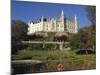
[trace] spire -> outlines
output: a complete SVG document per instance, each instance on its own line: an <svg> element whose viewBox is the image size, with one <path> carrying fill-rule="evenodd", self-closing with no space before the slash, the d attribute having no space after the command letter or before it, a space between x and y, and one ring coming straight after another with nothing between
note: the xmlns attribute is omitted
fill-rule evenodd
<svg viewBox="0 0 100 75"><path fill-rule="evenodd" d="M44 19L43 15L41 18L41 21L45 20Z"/></svg>
<svg viewBox="0 0 100 75"><path fill-rule="evenodd" d="M75 18L75 24L77 24L77 17L76 14L74 20Z"/></svg>
<svg viewBox="0 0 100 75"><path fill-rule="evenodd" d="M64 18L64 13L62 9L61 13L61 17Z"/></svg>
<svg viewBox="0 0 100 75"><path fill-rule="evenodd" d="M75 32L77 33L78 32L77 21L77 17L76 14L74 19L75 21Z"/></svg>
<svg viewBox="0 0 100 75"><path fill-rule="evenodd" d="M62 9L61 15L64 15L64 13Z"/></svg>

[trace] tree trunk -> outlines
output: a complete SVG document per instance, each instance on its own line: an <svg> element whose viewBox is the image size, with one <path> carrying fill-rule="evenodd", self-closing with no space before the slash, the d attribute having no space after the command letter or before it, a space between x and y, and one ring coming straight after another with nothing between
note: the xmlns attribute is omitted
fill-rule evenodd
<svg viewBox="0 0 100 75"><path fill-rule="evenodd" d="M41 48L45 48L45 39L43 42L43 47Z"/></svg>
<svg viewBox="0 0 100 75"><path fill-rule="evenodd" d="M59 47L59 48L62 52L63 48L63 42L60 42Z"/></svg>

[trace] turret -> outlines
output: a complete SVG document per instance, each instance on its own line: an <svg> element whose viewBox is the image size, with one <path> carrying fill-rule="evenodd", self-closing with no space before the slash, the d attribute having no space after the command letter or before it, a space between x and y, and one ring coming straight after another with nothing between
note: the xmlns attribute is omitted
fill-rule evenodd
<svg viewBox="0 0 100 75"><path fill-rule="evenodd" d="M64 19L64 13L62 9L61 13L61 17L59 18Z"/></svg>
<svg viewBox="0 0 100 75"><path fill-rule="evenodd" d="M44 21L44 17L42 15L41 20L42 23Z"/></svg>
<svg viewBox="0 0 100 75"><path fill-rule="evenodd" d="M77 22L77 18L76 14L74 19L75 23L75 33L79 32L78 31Z"/></svg>
<svg viewBox="0 0 100 75"><path fill-rule="evenodd" d="M44 21L44 17L42 15L41 19L42 31L45 31Z"/></svg>
<svg viewBox="0 0 100 75"><path fill-rule="evenodd" d="M60 26L59 31L64 31L64 13L62 9L61 13L59 26Z"/></svg>

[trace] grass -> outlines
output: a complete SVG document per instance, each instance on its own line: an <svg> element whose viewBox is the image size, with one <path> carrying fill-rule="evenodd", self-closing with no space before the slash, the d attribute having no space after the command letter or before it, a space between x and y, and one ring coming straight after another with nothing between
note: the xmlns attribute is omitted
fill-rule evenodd
<svg viewBox="0 0 100 75"><path fill-rule="evenodd" d="M32 58L30 59L36 60L40 60L49 65L48 66L48 67L50 71L56 71L56 68L57 64L61 63L62 64L64 65L64 70L74 70L89 69L95 69L96 67L96 56L94 54L88 55L77 55L74 50L66 51L52 50L31 50L32 56ZM13 58L22 59L21 58L21 55L20 58L18 58L18 55L14 55L12 56L13 60L17 60Z"/></svg>

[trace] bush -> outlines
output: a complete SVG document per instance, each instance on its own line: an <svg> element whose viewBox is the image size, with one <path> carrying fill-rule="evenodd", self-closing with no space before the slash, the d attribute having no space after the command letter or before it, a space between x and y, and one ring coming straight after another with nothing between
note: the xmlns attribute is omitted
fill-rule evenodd
<svg viewBox="0 0 100 75"><path fill-rule="evenodd" d="M39 44L30 43L32 44L27 44L28 46L28 50L48 50L56 48L55 47L55 45L53 44L45 44L45 47L43 49L43 43L37 43Z"/></svg>
<svg viewBox="0 0 100 75"><path fill-rule="evenodd" d="M33 44L27 44L28 46L29 51L30 50L34 50L34 49L38 50L42 49L42 45L44 44L37 44L31 43Z"/></svg>
<svg viewBox="0 0 100 75"><path fill-rule="evenodd" d="M22 50L18 51L17 55L21 58L19 59L32 59L32 51L26 50Z"/></svg>

